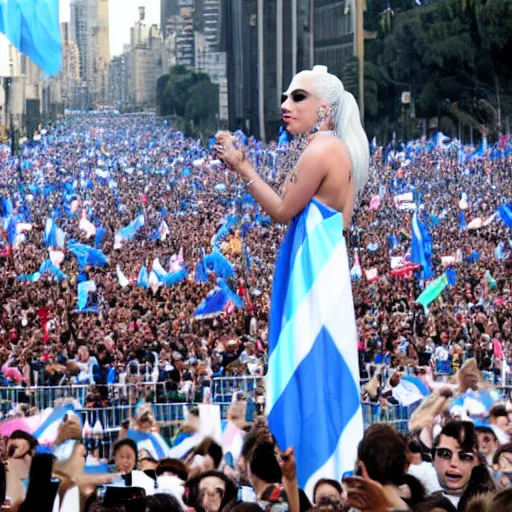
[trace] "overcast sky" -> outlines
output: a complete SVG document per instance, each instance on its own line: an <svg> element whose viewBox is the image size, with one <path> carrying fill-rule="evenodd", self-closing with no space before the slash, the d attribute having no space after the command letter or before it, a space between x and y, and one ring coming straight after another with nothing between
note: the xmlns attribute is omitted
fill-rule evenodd
<svg viewBox="0 0 512 512"><path fill-rule="evenodd" d="M143 5L146 9L146 22L149 24L160 24L160 0L109 0L110 43L111 56L117 55L122 53L123 45L130 42L130 29L139 17L138 7ZM60 0L60 22L69 21L70 17L70 0Z"/></svg>

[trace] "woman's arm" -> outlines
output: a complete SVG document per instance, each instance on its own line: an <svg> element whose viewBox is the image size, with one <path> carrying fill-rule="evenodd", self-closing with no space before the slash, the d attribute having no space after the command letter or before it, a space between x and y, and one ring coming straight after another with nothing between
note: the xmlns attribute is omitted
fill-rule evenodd
<svg viewBox="0 0 512 512"><path fill-rule="evenodd" d="M280 197L258 174L253 166L249 161L240 159L240 152L233 147L232 143L225 138L220 140L224 149L219 151L220 155L228 165L236 170L246 183L252 182L248 189L251 194L260 205L276 222L287 223L304 209L317 192L327 173L328 167L325 163L326 152L334 143L326 137L322 140L314 139L307 148L299 160L296 170L297 178L294 183L288 182L284 196Z"/></svg>

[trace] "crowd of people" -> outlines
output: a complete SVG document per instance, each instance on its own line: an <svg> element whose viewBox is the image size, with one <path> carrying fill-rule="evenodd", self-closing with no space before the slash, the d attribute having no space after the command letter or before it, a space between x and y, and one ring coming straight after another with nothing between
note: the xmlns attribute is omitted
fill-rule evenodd
<svg viewBox="0 0 512 512"><path fill-rule="evenodd" d="M510 140L504 139L493 159L486 153L474 157L471 150L419 140L399 151L374 147L370 180L358 204L347 240L351 260L364 397L384 407L401 402L402 395L394 392L402 376L415 375L427 384L428 394L411 418L407 436L388 425L376 424L367 429L359 448L356 471L343 482L319 481L314 489L299 490L292 452L280 453L263 422L246 423L246 413L227 416L244 440L236 457L214 439L203 439L181 458L158 457L135 442L123 426L112 453L98 455L84 441L83 431L70 416L62 424L51 454L39 452L37 439L16 430L5 442L7 495L19 510L33 510L38 497L47 495L55 510L74 510L78 499L86 510L106 510L130 499L116 510L253 510L398 510L487 510L509 501L510 410L496 398L483 412L465 404L466 393L486 393L486 383L505 376L512 361L510 346L512 328L510 219L498 212L512 198ZM264 215L239 183L233 182L208 145L187 138L153 116L94 115L71 115L44 130L38 142L24 146L15 158L6 146L0 148L1 281L0 356L3 385L27 388L76 384L91 385L84 407L109 405L108 384L156 383L148 402L203 402L215 376L262 376L266 374L268 321L273 268L284 229ZM239 134L259 172L278 190L294 159L286 145L264 144ZM453 268L457 278L426 308L417 301L428 281L426 270L413 265L413 212L421 222L433 278ZM109 456L112 474L91 475L84 467ZM192 413L180 432L185 439L197 431ZM436 383L435 374L445 375L454 382ZM141 430L156 431L154 418ZM265 390L257 389L260 413ZM453 408L453 399L463 396L462 407ZM28 489L20 488L19 480L28 479Z"/></svg>
<svg viewBox="0 0 512 512"><path fill-rule="evenodd" d="M24 147L19 158L12 158L6 146L0 151L3 232L0 262L2 273L1 361L3 385L44 385L154 381L170 382L160 400L201 397L201 388L210 384L213 375L264 375L266 367L266 342L272 271L283 228L270 222L237 184L231 182L208 148L148 116L99 116L71 116L45 131L39 144ZM511 198L509 145L499 159L474 158L462 162L456 151L417 144L404 158L393 161L381 147L374 154L370 181L357 210L348 243L363 270L363 278L353 280L363 378L368 376L370 363L400 369L432 366L437 373L453 374L468 357L476 357L480 369L500 374L511 353L508 347L512 327L510 310L509 227L499 218L470 230L472 219L488 219ZM457 281L427 311L416 303L422 284L411 272L394 275L391 260L411 254L411 213L396 203L397 193L413 191L421 217L430 231L433 277L443 273L447 259L457 272ZM206 278L197 279L198 267L208 253L221 253L235 269L226 280L244 306L230 304L216 315L197 315L197 309L215 286L216 273L207 269ZM267 147L252 139L245 141L261 173L279 188L287 168L286 150L273 144ZM154 267L156 258L166 271L187 270L173 285L140 286L140 270ZM75 241L100 250L108 263L81 262L68 247ZM94 313L79 312L77 286L84 281L94 282ZM67 239L53 248L46 232L49 218ZM143 214L144 222L128 240L118 238L120 231ZM38 276L42 263L50 257L57 268ZM459 227L461 210L467 219L466 230Z"/></svg>
<svg viewBox="0 0 512 512"><path fill-rule="evenodd" d="M420 407L411 420L409 432L404 436L389 424L377 422L368 428L359 444L354 471L339 481L319 478L311 489L300 489L293 450L280 451L263 419L250 423L245 422L242 401L232 405L228 417L228 428L241 433L243 440L237 451L230 450L212 438L202 437L178 458L168 453L159 457L139 441L132 428L147 432L157 428L149 408L130 426L124 426L110 454L105 455L107 465L98 463L102 455L84 441L81 423L74 414L68 414L59 425L56 438L51 447L40 445L34 436L17 429L1 443L4 464L0 464L0 489L5 490L3 510L19 511L110 512L139 511L149 512L190 511L204 512L237 511L343 512L434 511L438 512L512 510L512 474L511 411L503 404L496 402L489 411L486 423L475 417L461 418L450 405L454 394L483 391L474 359L459 370L459 389L442 388ZM193 410L179 435L186 438L197 434L198 412Z"/></svg>

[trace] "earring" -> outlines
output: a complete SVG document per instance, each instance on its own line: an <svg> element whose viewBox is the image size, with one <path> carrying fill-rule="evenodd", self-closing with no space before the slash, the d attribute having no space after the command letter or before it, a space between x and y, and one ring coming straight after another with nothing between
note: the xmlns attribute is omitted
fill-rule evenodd
<svg viewBox="0 0 512 512"><path fill-rule="evenodd" d="M321 130L320 129L321 124L325 121L325 112L323 109L319 109L317 113L318 119L317 117L317 122L314 126L312 130L312 133L316 133Z"/></svg>

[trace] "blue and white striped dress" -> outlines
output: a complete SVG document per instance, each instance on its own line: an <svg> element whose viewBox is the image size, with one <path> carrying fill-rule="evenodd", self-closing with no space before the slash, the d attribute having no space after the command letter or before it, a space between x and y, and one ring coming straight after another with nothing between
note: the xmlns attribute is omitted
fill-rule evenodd
<svg viewBox="0 0 512 512"><path fill-rule="evenodd" d="M303 211L294 218L281 247L274 276L269 335L269 362L266 406L269 425L281 449L295 448L299 484L310 496L317 479L330 478L340 481L344 473L354 469L358 444L363 434L363 423L360 399L356 325L346 244L343 235L342 214L313 199Z"/></svg>

